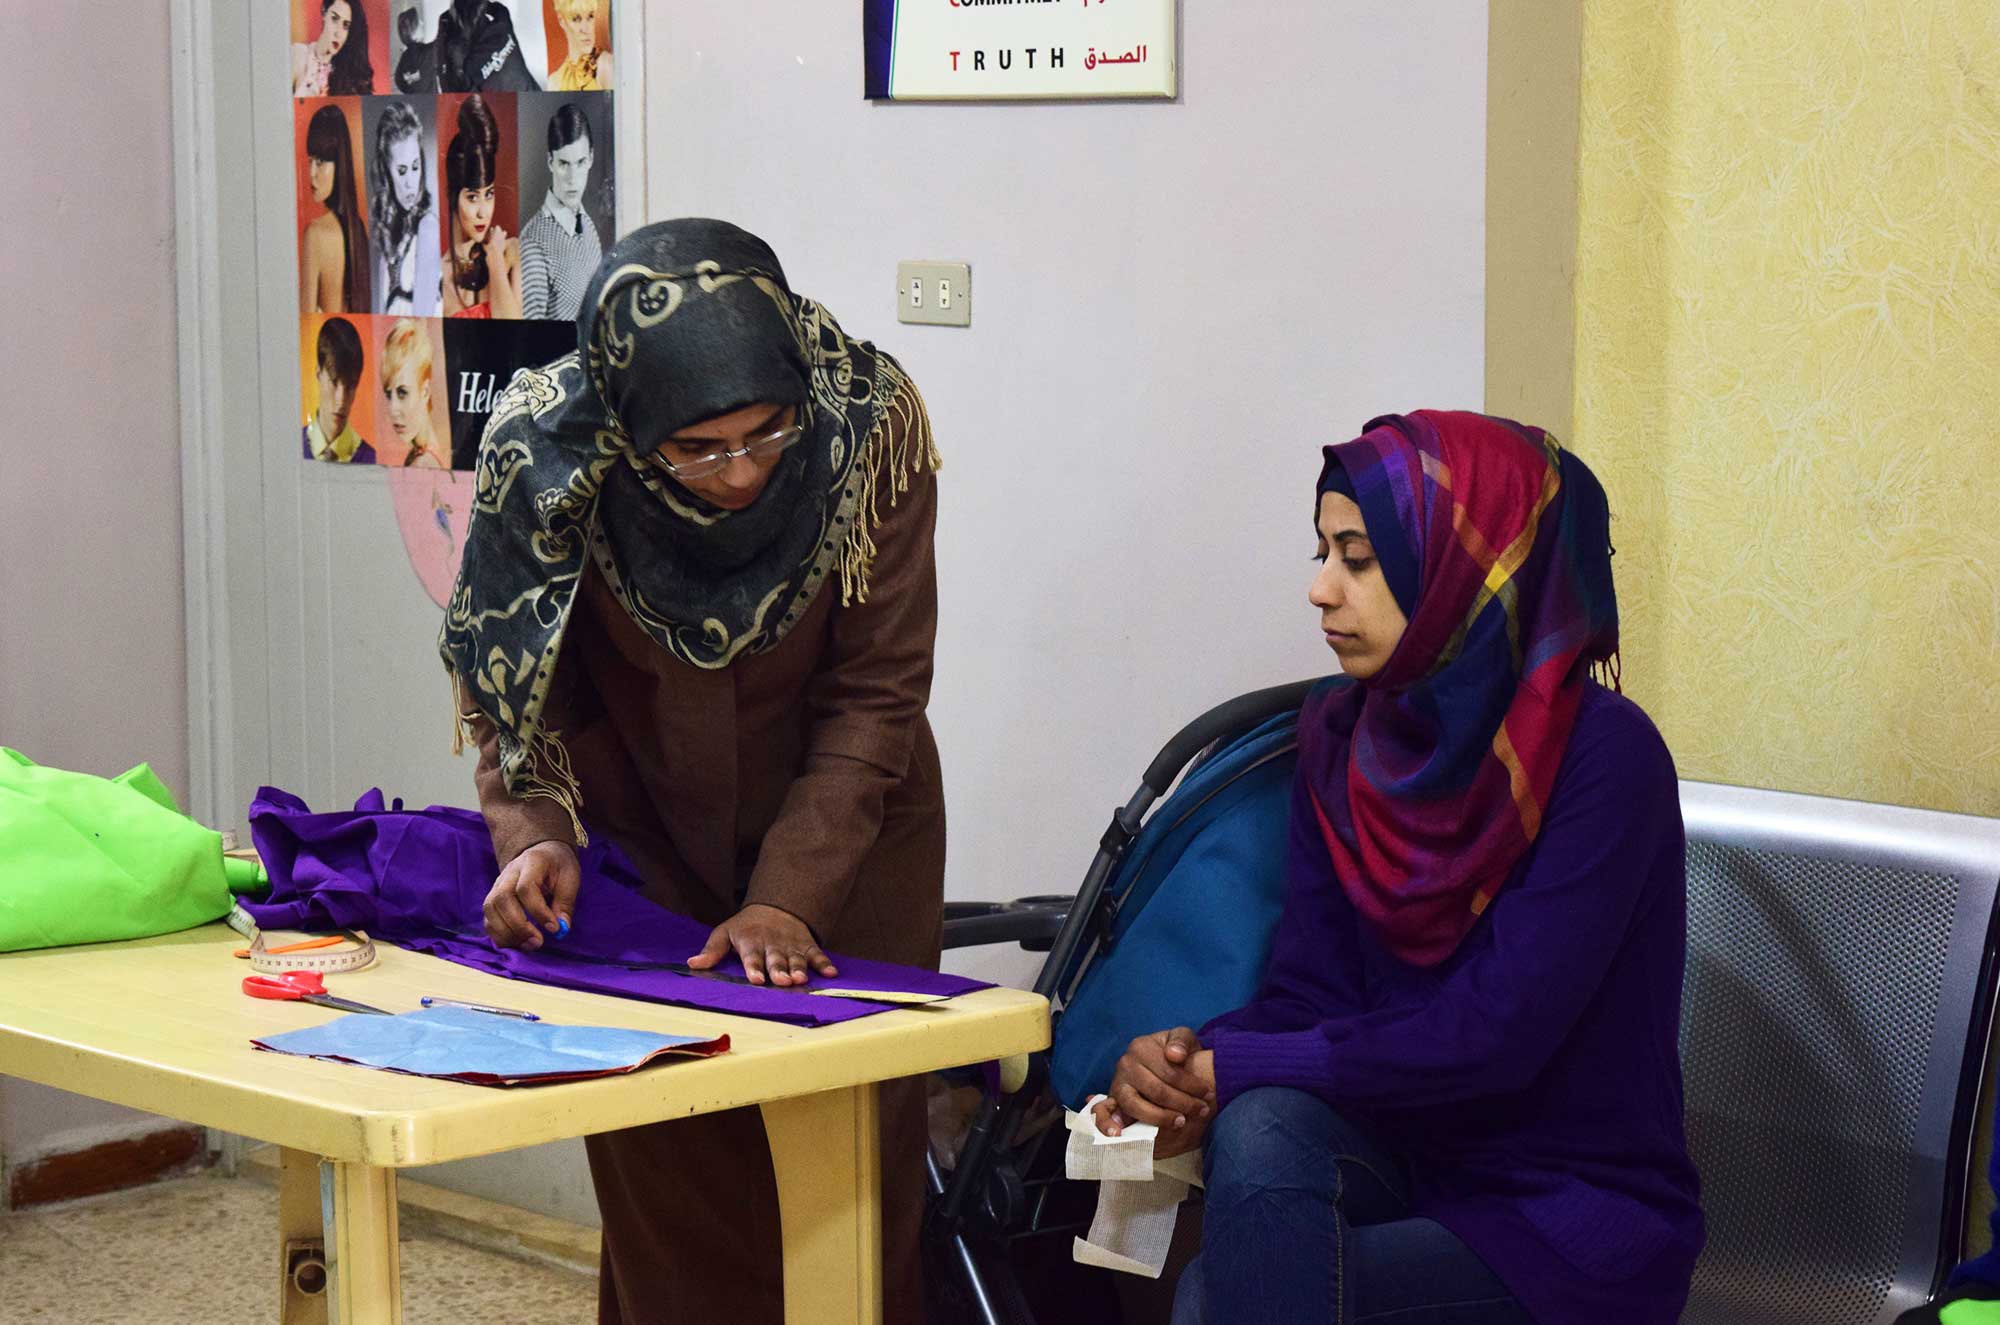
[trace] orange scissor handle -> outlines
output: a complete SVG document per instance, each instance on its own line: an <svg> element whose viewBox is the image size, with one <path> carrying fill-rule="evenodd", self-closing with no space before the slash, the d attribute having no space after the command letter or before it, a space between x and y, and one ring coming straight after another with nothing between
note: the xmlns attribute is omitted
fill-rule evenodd
<svg viewBox="0 0 2000 1325"><path fill-rule="evenodd" d="M294 1000L312 996L323 996L327 993L322 975L316 971L293 971L279 974L262 974L246 977L243 981L243 991L252 997L275 1000Z"/></svg>

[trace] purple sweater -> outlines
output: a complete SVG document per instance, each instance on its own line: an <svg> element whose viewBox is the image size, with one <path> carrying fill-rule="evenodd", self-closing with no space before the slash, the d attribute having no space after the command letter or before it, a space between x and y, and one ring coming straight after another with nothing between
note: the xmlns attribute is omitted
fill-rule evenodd
<svg viewBox="0 0 2000 1325"><path fill-rule="evenodd" d="M1254 1002L1203 1027L1203 1043L1212 1047L1221 1105L1253 1086L1290 1086L1317 1094L1409 1159L1415 1213L1452 1229L1503 1280L1540 1325L1667 1325L1678 1320L1704 1234L1697 1175L1686 1149L1678 1036L1685 948L1684 840L1673 761L1656 729L1637 705L1592 683L1586 692L1538 840L1452 958L1427 971L1400 962L1363 925L1335 879L1302 782L1294 791L1287 899L1263 986Z"/></svg>

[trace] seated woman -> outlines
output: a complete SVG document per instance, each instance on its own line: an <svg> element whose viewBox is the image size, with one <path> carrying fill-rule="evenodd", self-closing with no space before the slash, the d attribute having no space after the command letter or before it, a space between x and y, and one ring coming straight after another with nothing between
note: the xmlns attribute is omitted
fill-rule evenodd
<svg viewBox="0 0 2000 1325"><path fill-rule="evenodd" d="M1375 420L1358 440L1326 448L1316 507L1321 568L1308 595L1345 674L1316 687L1301 711L1286 903L1258 997L1196 1032L1180 1027L1136 1039L1118 1064L1098 1124L1112 1134L1134 1121L1160 1125L1159 1155L1207 1145L1203 1249L1177 1291L1176 1325L1239 1321L1628 1323L1677 1321L1704 1236L1697 1177L1685 1145L1677 1035L1685 949L1684 842L1673 761L1643 711L1590 676L1595 667L1616 675L1617 624L1605 497L1589 469L1539 430L1474 414L1424 412Z"/></svg>

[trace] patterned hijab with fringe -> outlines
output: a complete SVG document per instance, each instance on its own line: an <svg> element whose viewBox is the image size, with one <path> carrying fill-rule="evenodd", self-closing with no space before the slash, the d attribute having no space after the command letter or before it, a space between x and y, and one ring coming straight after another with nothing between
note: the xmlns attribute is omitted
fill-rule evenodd
<svg viewBox="0 0 2000 1325"><path fill-rule="evenodd" d="M580 793L558 733L545 727L544 709L578 587L594 565L633 621L676 659L710 670L777 645L833 579L844 603L866 601L883 485L892 504L914 476L939 465L916 387L889 354L846 336L825 309L791 291L776 257L762 241L727 222L691 219L657 223L634 232L607 253L583 298L576 353L516 375L494 405L477 459L472 521L440 640L440 654L458 682L461 749L468 719L483 713L496 726L502 777L513 794L552 796L568 810L582 842ZM762 402L796 407L806 435L782 454L755 503L734 513L707 502L644 458L675 430Z"/></svg>
<svg viewBox="0 0 2000 1325"><path fill-rule="evenodd" d="M1338 677L1314 689L1300 713L1300 761L1337 879L1360 915L1394 956L1414 966L1431 967L1450 957L1537 838L1590 671L1599 666L1615 686L1618 634L1606 497L1588 468L1541 429L1473 413L1422 411L1374 419L1358 440L1327 448L1315 499L1335 490L1356 501L1377 561L1409 625L1381 672L1358 684Z"/></svg>

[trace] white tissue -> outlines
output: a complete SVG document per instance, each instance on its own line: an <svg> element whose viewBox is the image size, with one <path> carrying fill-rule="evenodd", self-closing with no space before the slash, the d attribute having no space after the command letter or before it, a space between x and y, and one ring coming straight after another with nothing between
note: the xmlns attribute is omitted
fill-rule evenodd
<svg viewBox="0 0 2000 1325"><path fill-rule="evenodd" d="M1077 1262L1158 1279L1169 1251L1180 1206L1191 1186L1201 1186L1199 1150L1154 1164L1153 1152L1159 1129L1149 1124L1128 1124L1119 1136L1108 1136L1098 1129L1093 1108L1103 1095L1088 1100L1084 1111L1065 1115L1069 1134L1065 1157L1065 1175L1072 1180L1096 1180L1102 1184L1095 1216L1087 1237L1074 1239L1073 1256Z"/></svg>

